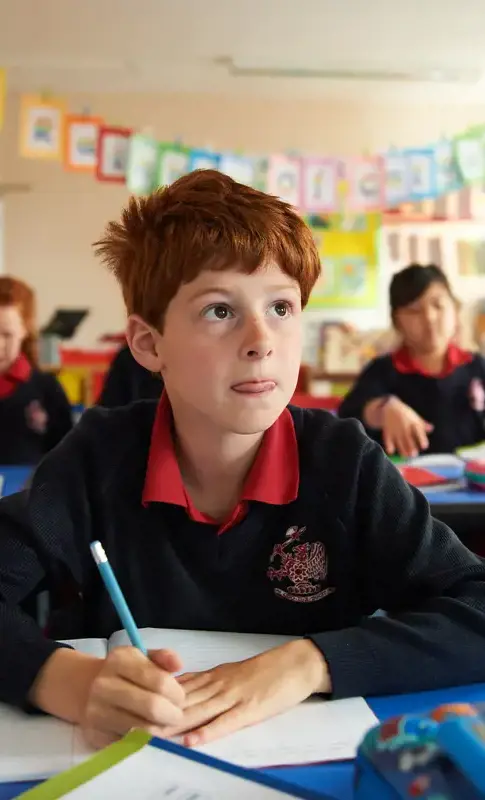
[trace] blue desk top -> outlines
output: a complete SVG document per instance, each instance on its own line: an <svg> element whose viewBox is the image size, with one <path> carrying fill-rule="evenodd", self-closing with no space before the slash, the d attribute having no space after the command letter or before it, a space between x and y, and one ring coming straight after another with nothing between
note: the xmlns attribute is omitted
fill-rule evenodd
<svg viewBox="0 0 485 800"><path fill-rule="evenodd" d="M427 498L431 506L470 506L483 505L485 510L485 492L475 491L470 491L465 488L456 490L423 492ZM457 469L453 467L440 466L442 467L430 469L431 471L451 480L460 480L463 476L463 469Z"/></svg>
<svg viewBox="0 0 485 800"><path fill-rule="evenodd" d="M291 783L328 794L336 800L352 800L353 762L339 762L335 763L307 766L279 768L265 771ZM368 701L376 716L381 720L404 713L424 711L444 703L455 702L485 703L485 683L476 685L416 694L389 697L373 698ZM18 783L14 784L0 784L0 800L11 800L34 785L30 783Z"/></svg>
<svg viewBox="0 0 485 800"><path fill-rule="evenodd" d="M28 466L0 466L0 475L4 477L4 482L1 496L7 496L22 490L30 476L32 471L32 468Z"/></svg>

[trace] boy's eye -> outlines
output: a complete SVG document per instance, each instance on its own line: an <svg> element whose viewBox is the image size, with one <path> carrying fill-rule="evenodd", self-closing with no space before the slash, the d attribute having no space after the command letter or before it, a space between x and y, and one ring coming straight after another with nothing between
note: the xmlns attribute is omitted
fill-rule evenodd
<svg viewBox="0 0 485 800"><path fill-rule="evenodd" d="M291 310L290 304L285 301L278 301L273 304L272 308L277 316L283 318L289 315Z"/></svg>
<svg viewBox="0 0 485 800"><path fill-rule="evenodd" d="M222 304L218 304L210 307L204 310L203 315L205 318L214 320L224 320L229 318L233 316L232 312L228 306Z"/></svg>

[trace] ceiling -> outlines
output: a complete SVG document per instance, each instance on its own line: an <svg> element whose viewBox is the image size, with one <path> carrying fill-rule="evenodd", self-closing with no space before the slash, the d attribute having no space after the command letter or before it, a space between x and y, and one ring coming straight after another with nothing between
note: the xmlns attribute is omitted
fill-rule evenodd
<svg viewBox="0 0 485 800"><path fill-rule="evenodd" d="M74 92L204 92L286 97L319 97L368 102L485 103L485 1L479 0L406 0L400 3L373 0L0 0L0 65L7 68L10 89L23 91Z"/></svg>

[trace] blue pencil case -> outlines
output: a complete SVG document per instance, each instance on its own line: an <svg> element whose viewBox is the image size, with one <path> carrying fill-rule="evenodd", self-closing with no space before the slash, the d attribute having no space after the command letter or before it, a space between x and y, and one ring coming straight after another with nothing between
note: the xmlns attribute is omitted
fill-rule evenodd
<svg viewBox="0 0 485 800"><path fill-rule="evenodd" d="M485 718L476 707L466 704L453 704L439 707L426 714L406 715L394 718L369 731L358 750L354 780L355 800L409 800L414 797L423 800L485 800Z"/></svg>

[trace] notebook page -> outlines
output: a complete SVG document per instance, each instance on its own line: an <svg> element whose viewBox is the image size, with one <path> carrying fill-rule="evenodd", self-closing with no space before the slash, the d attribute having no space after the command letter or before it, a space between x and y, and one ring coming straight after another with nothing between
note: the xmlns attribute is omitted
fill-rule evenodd
<svg viewBox="0 0 485 800"><path fill-rule="evenodd" d="M291 640L292 637L267 634L245 634L235 633L146 628L141 630L142 640L148 649L162 648L175 650L181 658L184 666L183 672L201 671L213 668L219 664L244 660L259 654ZM129 644L128 637L123 630L112 635L108 644L109 649L119 646Z"/></svg>
<svg viewBox="0 0 485 800"><path fill-rule="evenodd" d="M238 765L252 767L290 765L350 759L355 757L357 747L367 731L377 723L377 719L363 698L326 702L319 698L311 698L304 703L279 716L231 735L200 749L206 753ZM240 634L221 632L145 629L140 632L147 648L167 647L179 653L184 664L184 671L196 671L209 669L219 664L246 659L286 642L293 637L258 634ZM110 648L127 643L126 634L121 632L113 635L108 643Z"/></svg>
<svg viewBox="0 0 485 800"><path fill-rule="evenodd" d="M355 759L357 749L368 730L377 724L378 720L363 698L355 698L326 702L319 698L311 698L298 706L278 716L237 732L229 736L199 748L201 752L244 767L284 766Z"/></svg>
<svg viewBox="0 0 485 800"><path fill-rule="evenodd" d="M80 730L65 722L46 716L27 715L21 711L0 704L0 783L13 781L46 778L70 768L92 754L93 750L84 743Z"/></svg>
<svg viewBox="0 0 485 800"><path fill-rule="evenodd" d="M107 654L108 646L107 640L94 638L87 638L83 639L78 639L62 640L64 643L85 654L95 656L99 658L105 658Z"/></svg>
<svg viewBox="0 0 485 800"><path fill-rule="evenodd" d="M175 800L264 800L275 800L279 798L298 797L289 786L288 793L243 779L153 747L146 746L100 775L64 795L72 800L80 800L85 797L91 800L105 800L112 797L118 800Z"/></svg>

